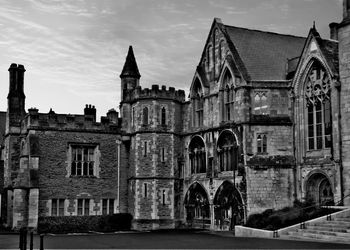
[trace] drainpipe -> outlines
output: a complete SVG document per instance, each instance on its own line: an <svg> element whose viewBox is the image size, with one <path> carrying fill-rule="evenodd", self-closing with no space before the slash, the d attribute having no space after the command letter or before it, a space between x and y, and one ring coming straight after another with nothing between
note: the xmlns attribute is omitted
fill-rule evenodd
<svg viewBox="0 0 350 250"><path fill-rule="evenodd" d="M292 106L292 113L291 115L293 119L293 123L292 127L293 131L293 152L295 163L294 161L293 172L294 192L293 196L294 198L294 203L297 199L297 173L296 150L296 144L295 139L296 141L295 134L295 127L296 122L295 113L295 95L293 91L291 92Z"/></svg>
<svg viewBox="0 0 350 250"><path fill-rule="evenodd" d="M341 202L342 206L344 203L343 198L344 200L344 196L343 177L343 173L342 154L343 156L342 149L342 135L341 116L341 92L340 94L341 89L341 85L339 81L338 80L335 84L336 90L337 88L338 98L338 118L339 144L339 166L340 174L339 172L340 178L340 184Z"/></svg>
<svg viewBox="0 0 350 250"><path fill-rule="evenodd" d="M120 185L121 187L120 182L120 154L121 150L120 149L121 145L121 141L120 140L116 140L117 148L117 162L118 176L117 180L118 184L118 189L117 206L117 211L115 212L119 213L120 211Z"/></svg>

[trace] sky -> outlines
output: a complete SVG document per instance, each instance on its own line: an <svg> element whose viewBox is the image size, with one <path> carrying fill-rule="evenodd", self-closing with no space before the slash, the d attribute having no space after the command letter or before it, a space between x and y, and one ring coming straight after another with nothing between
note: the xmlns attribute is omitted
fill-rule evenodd
<svg viewBox="0 0 350 250"><path fill-rule="evenodd" d="M328 24L332 22L340 22L342 17L342 0L0 0L0 90L0 111L6 111L9 85L8 69L11 63L23 64L26 68L25 77L26 110L35 106L42 113L47 113L51 107L57 113L82 114L85 104L96 105L98 117L106 114L111 107L118 111L120 99L120 74L124 64L129 45L132 45L141 75L140 83L142 87L149 87L153 84L165 85L185 90L187 94L214 18L219 17L224 24L235 26L306 37L315 20L317 29L323 38L329 38Z"/></svg>

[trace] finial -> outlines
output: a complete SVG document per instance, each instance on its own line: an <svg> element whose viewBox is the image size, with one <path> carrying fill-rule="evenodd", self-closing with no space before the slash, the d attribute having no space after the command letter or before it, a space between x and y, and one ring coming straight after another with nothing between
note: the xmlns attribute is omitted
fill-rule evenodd
<svg viewBox="0 0 350 250"><path fill-rule="evenodd" d="M315 20L313 22L313 29L316 29Z"/></svg>

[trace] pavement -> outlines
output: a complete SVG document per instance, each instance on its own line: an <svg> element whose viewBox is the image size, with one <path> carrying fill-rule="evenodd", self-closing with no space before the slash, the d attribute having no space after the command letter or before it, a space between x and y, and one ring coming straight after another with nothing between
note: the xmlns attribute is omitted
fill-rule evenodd
<svg viewBox="0 0 350 250"><path fill-rule="evenodd" d="M45 235L44 240L44 249L350 249L350 245L346 244L328 243L319 242L256 238L236 237L230 232L193 231L167 230L160 230L149 232L138 232L134 231L126 232L120 232L104 234L100 233L80 234ZM0 234L0 249L19 249L18 244L19 234ZM34 236L34 249L39 249L40 237L37 235ZM28 238L27 249L29 249L29 236Z"/></svg>

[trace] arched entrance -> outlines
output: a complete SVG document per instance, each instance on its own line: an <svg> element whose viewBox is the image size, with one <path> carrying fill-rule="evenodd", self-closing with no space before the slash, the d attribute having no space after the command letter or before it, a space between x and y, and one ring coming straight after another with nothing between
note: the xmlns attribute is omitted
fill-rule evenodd
<svg viewBox="0 0 350 250"><path fill-rule="evenodd" d="M202 186L198 182L191 185L186 194L184 203L186 210L186 221L189 226L198 227L202 227L204 228L206 224L210 224L210 210L208 198L207 194Z"/></svg>
<svg viewBox="0 0 350 250"><path fill-rule="evenodd" d="M225 181L218 189L214 198L214 202L215 224L215 228L221 230L231 230L235 227L233 226L243 224L244 218L244 210L243 203L241 197L239 193L230 181Z"/></svg>
<svg viewBox="0 0 350 250"><path fill-rule="evenodd" d="M307 181L306 184L306 197L307 201L321 205L333 205L334 203L334 198L331 184L329 180L324 174L320 173L316 173L312 175L311 175Z"/></svg>

